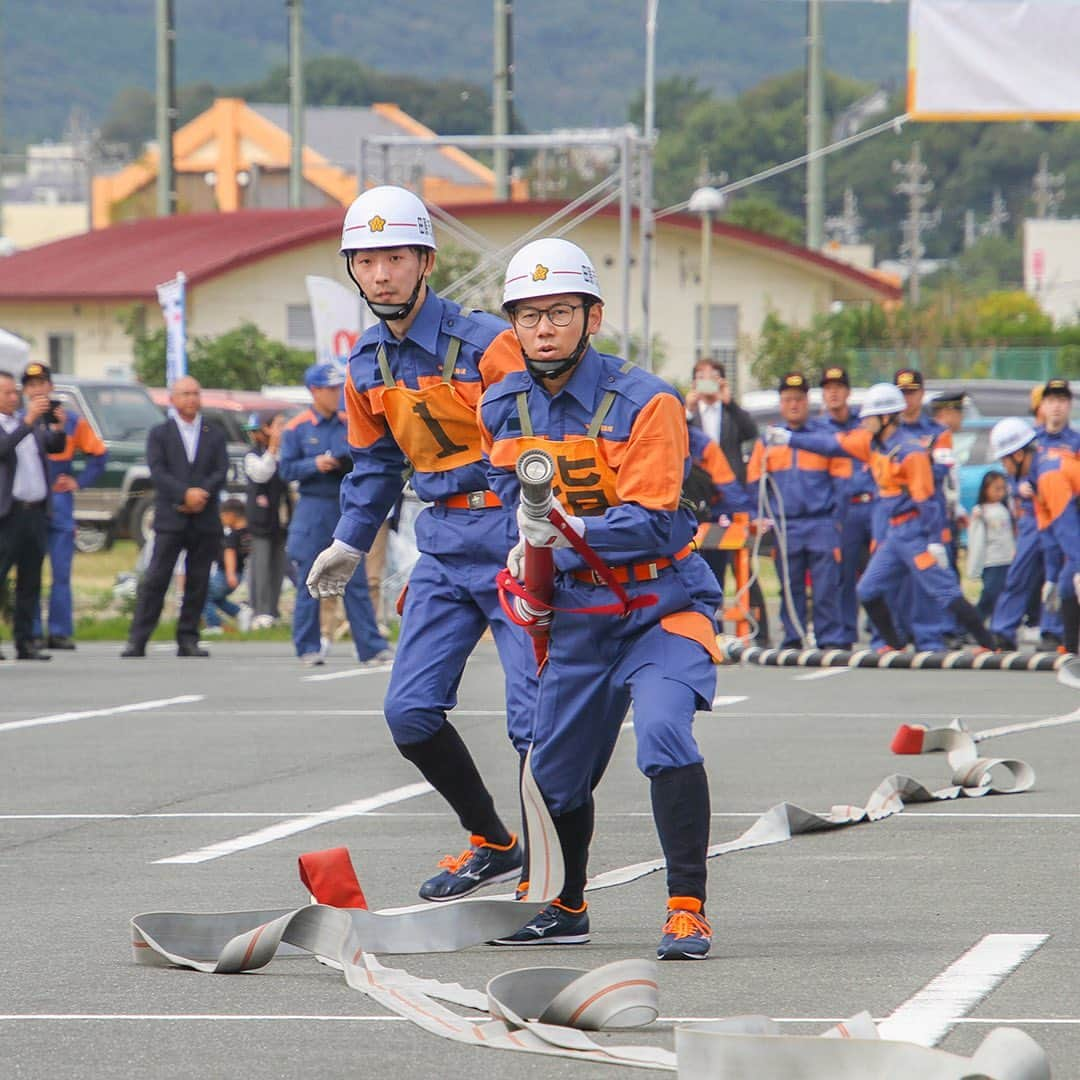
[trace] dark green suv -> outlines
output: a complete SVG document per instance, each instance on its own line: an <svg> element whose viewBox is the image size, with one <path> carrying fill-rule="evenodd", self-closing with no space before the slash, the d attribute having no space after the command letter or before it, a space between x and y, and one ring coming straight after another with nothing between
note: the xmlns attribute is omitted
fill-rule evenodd
<svg viewBox="0 0 1080 1080"><path fill-rule="evenodd" d="M145 454L146 440L149 429L163 421L163 412L154 402L143 385L136 383L53 375L55 395L67 409L85 417L106 445L109 455L106 470L95 486L76 492L77 547L80 551L91 552L107 547L117 538L132 537L141 547L149 536L153 518L153 492ZM242 493L244 489L243 454L247 447L229 443L230 465L227 487L231 493Z"/></svg>

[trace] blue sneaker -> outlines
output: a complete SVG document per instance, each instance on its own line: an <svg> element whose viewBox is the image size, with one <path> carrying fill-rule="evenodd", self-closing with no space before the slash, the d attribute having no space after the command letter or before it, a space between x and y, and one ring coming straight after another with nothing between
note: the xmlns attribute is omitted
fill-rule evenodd
<svg viewBox="0 0 1080 1080"><path fill-rule="evenodd" d="M589 942L589 920L585 903L579 910L572 910L555 901L544 909L518 931L507 937L494 940L491 944L505 946L528 945L559 945L584 944Z"/></svg>
<svg viewBox="0 0 1080 1080"><path fill-rule="evenodd" d="M471 835L469 848L456 857L447 855L438 864L444 870L422 884L418 892L422 899L434 902L450 901L466 896L484 886L510 880L519 876L522 868L522 852L516 837L512 835L510 844L502 847L488 843L483 836Z"/></svg>
<svg viewBox="0 0 1080 1080"><path fill-rule="evenodd" d="M662 931L662 938L657 950L658 960L701 960L707 957L711 944L711 927L703 913L702 901L689 897L673 897L668 900L668 917Z"/></svg>

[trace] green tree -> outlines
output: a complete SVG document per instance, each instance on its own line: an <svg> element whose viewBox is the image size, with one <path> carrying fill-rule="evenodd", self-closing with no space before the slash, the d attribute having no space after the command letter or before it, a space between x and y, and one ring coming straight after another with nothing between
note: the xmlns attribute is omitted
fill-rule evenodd
<svg viewBox="0 0 1080 1080"><path fill-rule="evenodd" d="M314 362L314 352L294 349L270 339L254 324L246 322L217 337L197 337L188 341L188 372L204 386L220 389L258 390L265 384L301 384L305 368ZM166 360L165 330L161 327L149 333L140 329L138 315L132 311L124 320L125 329L132 338L135 376L146 385L160 386L165 384Z"/></svg>
<svg viewBox="0 0 1080 1080"><path fill-rule="evenodd" d="M783 210L768 196L751 194L734 199L724 215L724 221L765 234L775 236L794 244L803 243L804 227L801 220Z"/></svg>

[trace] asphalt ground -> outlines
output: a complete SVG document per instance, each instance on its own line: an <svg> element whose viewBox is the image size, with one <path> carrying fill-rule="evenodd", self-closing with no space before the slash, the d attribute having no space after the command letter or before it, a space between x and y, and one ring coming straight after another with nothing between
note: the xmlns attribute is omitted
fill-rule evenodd
<svg viewBox="0 0 1080 1080"><path fill-rule="evenodd" d="M0 663L0 926L5 927L0 1008L0 1077L164 1077L461 1077L496 1068L503 1077L624 1076L622 1069L461 1046L422 1032L347 987L339 975L309 959L282 959L256 975L219 977L133 965L127 921L138 911L293 907L307 901L296 875L297 854L347 844L373 907L408 904L440 855L460 850L464 838L436 795L415 796L251 847L238 837L416 783L419 775L394 751L379 711L387 670L358 672L342 646L323 669L302 669L286 646L213 644L212 660L179 660L163 645L142 661L119 660L119 644L87 644L46 664ZM1019 1025L1048 1050L1056 1078L1080 1075L1080 941L1077 908L1080 855L1080 723L1003 736L983 744L986 754L1023 758L1036 769L1036 788L1026 794L918 806L888 820L712 860L708 909L716 937L708 962L660 965L662 1019L653 1029L616 1039L673 1045L673 1020L765 1012L793 1033L813 1033L862 1009L887 1018L988 934L1047 934L1048 940L951 1026L939 1046L968 1055L997 1022ZM736 837L762 810L785 800L816 810L863 801L892 772L910 773L935 789L949 782L943 756L893 758L887 748L898 721L939 724L959 716L974 730L1069 713L1080 699L1048 673L815 671L723 667L716 692L729 699L696 723L713 790L713 842ZM664 885L659 875L591 896L592 944L543 950L476 948L454 954L388 958L390 966L480 989L494 973L540 963L588 968L619 958L653 955L663 917ZM600 790L592 873L657 855L646 782L635 769L633 731L626 730ZM516 758L503 734L500 673L492 647L482 645L466 670L456 721L508 820L516 816ZM157 862L228 841L227 853L198 863ZM131 711L71 716L132 705Z"/></svg>

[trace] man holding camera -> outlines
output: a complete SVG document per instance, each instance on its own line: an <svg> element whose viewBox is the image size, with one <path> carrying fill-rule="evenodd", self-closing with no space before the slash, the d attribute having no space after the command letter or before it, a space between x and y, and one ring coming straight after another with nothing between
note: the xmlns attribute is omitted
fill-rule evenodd
<svg viewBox="0 0 1080 1080"><path fill-rule="evenodd" d="M64 443L59 452L50 454L48 479L52 495L48 531L48 551L51 573L51 583L48 609L47 636L43 634L40 607L35 608L33 635L38 649L44 644L49 650L74 650L73 637L74 623L71 577L76 531L74 492L97 482L106 467L107 448L85 418L73 413L67 413L56 400L51 398L53 388L50 369L44 363L32 362L24 370L22 380L24 394L31 396L44 395L50 399L50 411L46 414L48 423L64 433ZM83 455L83 467L77 475L73 467L76 453Z"/></svg>
<svg viewBox="0 0 1080 1080"><path fill-rule="evenodd" d="M48 418L52 405L43 386L29 391L25 409L20 417L16 413L20 400L19 389L13 374L0 371L0 583L4 582L11 568L16 567L14 630L17 658L21 660L50 660L49 656L38 649L33 642L33 614L40 604L41 568L46 550L50 499L47 455L63 449L65 438L62 426L53 426Z"/></svg>

